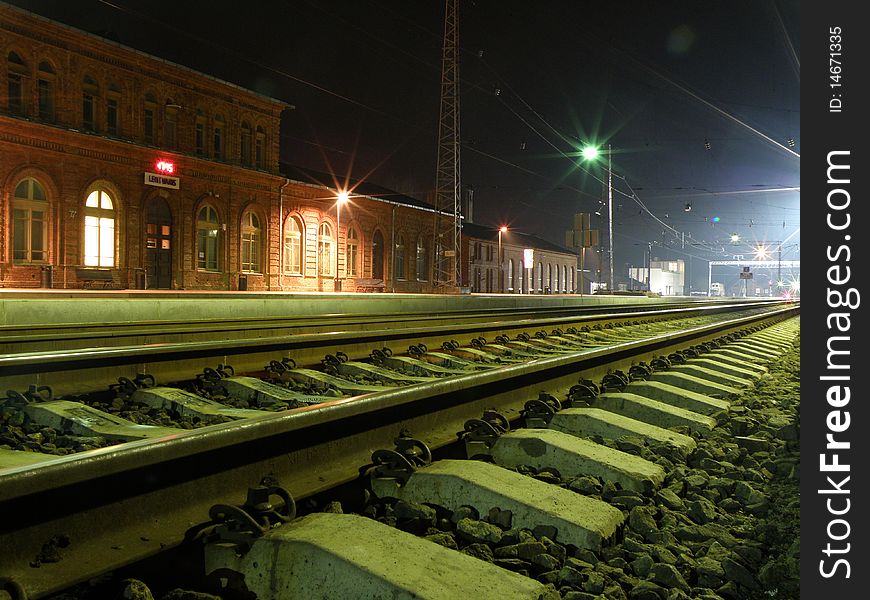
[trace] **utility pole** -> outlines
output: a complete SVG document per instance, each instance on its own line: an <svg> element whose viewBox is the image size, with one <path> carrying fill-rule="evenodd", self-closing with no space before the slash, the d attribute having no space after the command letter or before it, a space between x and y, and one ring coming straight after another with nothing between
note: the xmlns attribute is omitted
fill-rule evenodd
<svg viewBox="0 0 870 600"><path fill-rule="evenodd" d="M461 270L461 200L460 149L458 36L459 0L445 0L445 12L440 103L439 132L435 189L435 204L436 208L433 249L435 255L433 281L435 289L458 288Z"/></svg>

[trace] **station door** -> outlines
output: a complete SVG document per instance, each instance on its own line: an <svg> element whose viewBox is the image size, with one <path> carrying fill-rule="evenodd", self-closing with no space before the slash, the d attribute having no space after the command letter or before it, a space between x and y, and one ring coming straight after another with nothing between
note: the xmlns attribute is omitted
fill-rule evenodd
<svg viewBox="0 0 870 600"><path fill-rule="evenodd" d="M171 211L166 201L161 198L155 198L148 202L146 217L146 253L145 260L147 289L171 289L172 276L171 221Z"/></svg>

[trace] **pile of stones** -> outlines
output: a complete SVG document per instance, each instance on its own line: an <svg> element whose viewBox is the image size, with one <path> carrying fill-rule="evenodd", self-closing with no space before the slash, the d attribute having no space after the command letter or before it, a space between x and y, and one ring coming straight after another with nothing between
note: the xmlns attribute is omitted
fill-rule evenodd
<svg viewBox="0 0 870 600"><path fill-rule="evenodd" d="M362 514L424 537L434 542L538 580L552 587L553 597L574 600L769 600L798 598L799 573L799 344L770 367L770 372L723 413L716 415L718 426L705 437L696 436L697 448L688 454L671 445L648 446L644 440L627 436L616 440L595 440L661 465L668 474L662 487L647 494L623 489L594 477L563 478L553 470L519 467L519 472L609 503L623 511L626 519L621 532L598 552L560 544L555 528L541 525L532 530L512 528L510 512L494 508L482 516L469 506L452 512L441 507L378 499L365 508Z"/></svg>

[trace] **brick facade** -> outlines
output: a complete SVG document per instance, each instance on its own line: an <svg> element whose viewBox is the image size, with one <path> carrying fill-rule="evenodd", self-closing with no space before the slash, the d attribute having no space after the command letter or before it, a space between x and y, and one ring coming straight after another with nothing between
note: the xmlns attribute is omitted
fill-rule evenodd
<svg viewBox="0 0 870 600"><path fill-rule="evenodd" d="M320 229L324 222L336 237L336 189L282 175L278 156L280 120L287 104L49 20L8 5L0 4L0 55L3 80L0 92L0 287L78 288L95 285L117 288L292 290L335 290L334 258L320 252ZM355 193L342 209L338 236L339 278L347 292L356 288L348 263L350 230L358 244L356 278L383 280L385 291L432 292L432 210ZM301 269L294 273L284 249L289 218L301 224ZM160 161L172 163L178 188L157 187L145 183ZM418 242L424 254L417 260Z"/></svg>

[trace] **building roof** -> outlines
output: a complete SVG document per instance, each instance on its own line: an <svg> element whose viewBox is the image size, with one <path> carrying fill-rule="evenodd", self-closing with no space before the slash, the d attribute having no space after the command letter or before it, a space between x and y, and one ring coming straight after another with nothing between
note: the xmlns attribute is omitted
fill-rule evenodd
<svg viewBox="0 0 870 600"><path fill-rule="evenodd" d="M145 57L158 63L162 63L212 81L221 85L236 89L259 98L279 105L291 110L296 109L294 105L282 100L274 98L188 67L122 44L117 41L103 35L91 33L13 5L0 1L0 8L16 12L29 18L48 23L52 25L98 41L111 46Z"/></svg>
<svg viewBox="0 0 870 600"><path fill-rule="evenodd" d="M369 182L349 178L345 182L344 178L282 162L279 167L281 173L284 177L310 185L332 189L346 186L352 190L352 194L366 197L375 200L434 212L435 208L426 202ZM566 254L577 254L574 250L553 243L531 234L511 229L509 241L513 245L517 245ZM497 241L499 228L464 221L462 227L464 235L478 239Z"/></svg>
<svg viewBox="0 0 870 600"><path fill-rule="evenodd" d="M514 229L510 229L502 238L503 242L509 243L512 245L524 246L549 251L567 254L576 255L575 251L553 243L531 234ZM465 222L462 226L463 234L473 238L491 241L497 241L499 229L495 227Z"/></svg>
<svg viewBox="0 0 870 600"><path fill-rule="evenodd" d="M420 209L435 212L435 207L424 201L397 192L370 182L337 176L285 163L279 162L279 171L284 177L310 185L327 188L336 189L346 186L352 195L366 197L371 199Z"/></svg>

